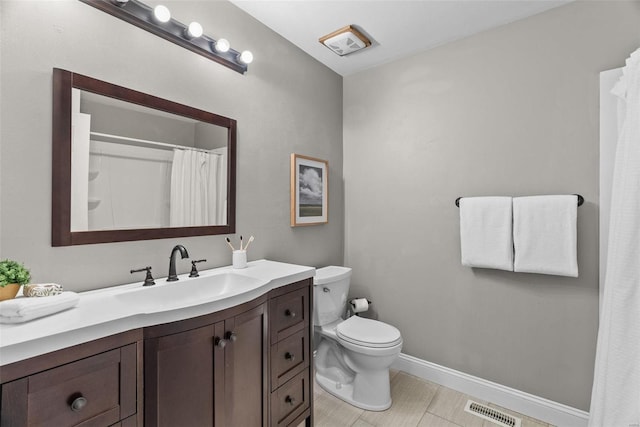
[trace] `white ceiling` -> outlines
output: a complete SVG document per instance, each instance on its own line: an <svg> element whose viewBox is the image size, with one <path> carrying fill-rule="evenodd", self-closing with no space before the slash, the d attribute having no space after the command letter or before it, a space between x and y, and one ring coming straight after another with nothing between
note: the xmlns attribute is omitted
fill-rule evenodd
<svg viewBox="0 0 640 427"><path fill-rule="evenodd" d="M492 28L524 18L567 3L572 0L351 0L230 0L236 5L339 74L348 75L459 39ZM372 40L372 46L344 57L340 57L318 42L319 38L336 30L350 24L363 31ZM257 51L256 60L260 59Z"/></svg>

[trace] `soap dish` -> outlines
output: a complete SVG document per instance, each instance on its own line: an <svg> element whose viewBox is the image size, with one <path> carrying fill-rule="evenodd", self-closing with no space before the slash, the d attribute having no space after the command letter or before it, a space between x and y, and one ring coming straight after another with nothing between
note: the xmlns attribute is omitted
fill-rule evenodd
<svg viewBox="0 0 640 427"><path fill-rule="evenodd" d="M23 286L23 295L26 297L40 297L57 295L62 293L62 286L58 284L52 283L47 283L45 284L27 284Z"/></svg>

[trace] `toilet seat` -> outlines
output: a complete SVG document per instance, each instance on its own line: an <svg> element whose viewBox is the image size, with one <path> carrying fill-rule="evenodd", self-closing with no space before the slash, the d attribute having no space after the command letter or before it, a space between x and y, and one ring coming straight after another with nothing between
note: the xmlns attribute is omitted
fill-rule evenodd
<svg viewBox="0 0 640 427"><path fill-rule="evenodd" d="M338 340L344 344L352 344L348 347L356 346L372 349L378 348L381 349L387 349L402 344L402 338L398 329L383 322L364 318L357 316L353 316L348 319L338 324L336 328L336 333Z"/></svg>

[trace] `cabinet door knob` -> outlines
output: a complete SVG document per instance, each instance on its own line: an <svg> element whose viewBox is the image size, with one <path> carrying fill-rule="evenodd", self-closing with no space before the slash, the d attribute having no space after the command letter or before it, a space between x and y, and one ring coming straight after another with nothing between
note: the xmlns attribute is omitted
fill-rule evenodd
<svg viewBox="0 0 640 427"><path fill-rule="evenodd" d="M218 337L216 337L215 340L215 346L220 347L218 348L223 348L226 346L227 342L226 340Z"/></svg>
<svg viewBox="0 0 640 427"><path fill-rule="evenodd" d="M286 360L293 361L295 360L295 355L289 352L286 352L284 356Z"/></svg>
<svg viewBox="0 0 640 427"><path fill-rule="evenodd" d="M297 316L296 315L295 311L289 310L291 309L286 309L285 314L285 316L293 318Z"/></svg>
<svg viewBox="0 0 640 427"><path fill-rule="evenodd" d="M234 332L230 332L232 331L228 332L227 331L226 338L227 340L233 342L235 342L237 339L237 334Z"/></svg>
<svg viewBox="0 0 640 427"><path fill-rule="evenodd" d="M291 406L295 405L296 399L292 397L288 395L287 395L285 399L285 402L291 405Z"/></svg>
<svg viewBox="0 0 640 427"><path fill-rule="evenodd" d="M71 409L75 412L79 412L85 407L88 402L86 398L80 395L73 400L70 405Z"/></svg>

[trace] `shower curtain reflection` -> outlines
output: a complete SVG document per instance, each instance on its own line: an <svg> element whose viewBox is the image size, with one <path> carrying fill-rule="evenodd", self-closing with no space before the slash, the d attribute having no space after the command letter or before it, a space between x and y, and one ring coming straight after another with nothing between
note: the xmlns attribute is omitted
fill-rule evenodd
<svg viewBox="0 0 640 427"><path fill-rule="evenodd" d="M184 148L174 149L159 148L101 141L93 139L84 143L78 138L74 138L73 153L74 171L78 171L73 180L74 185L72 195L74 205L79 207L72 212L72 231L157 228L220 225L227 224L227 147L209 150Z"/></svg>
<svg viewBox="0 0 640 427"><path fill-rule="evenodd" d="M199 150L181 149L174 149L171 176L170 215L170 226L198 226L216 224L224 224L226 220L226 148L220 148L207 152Z"/></svg>

